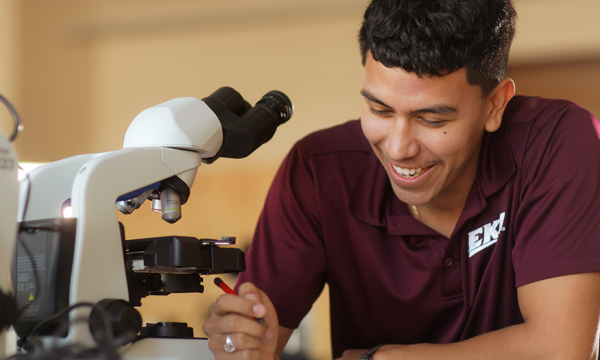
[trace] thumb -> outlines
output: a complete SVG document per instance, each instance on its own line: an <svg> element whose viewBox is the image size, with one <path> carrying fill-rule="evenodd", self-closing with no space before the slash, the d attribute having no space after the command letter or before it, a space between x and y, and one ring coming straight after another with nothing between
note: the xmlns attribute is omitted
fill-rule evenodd
<svg viewBox="0 0 600 360"><path fill-rule="evenodd" d="M239 286L239 295L249 300L257 302L253 309L259 319L261 315L267 328L265 335L262 340L262 345L269 348L275 349L277 344L277 340L279 325L277 314L274 306L265 292L261 290L251 283L245 283Z"/></svg>

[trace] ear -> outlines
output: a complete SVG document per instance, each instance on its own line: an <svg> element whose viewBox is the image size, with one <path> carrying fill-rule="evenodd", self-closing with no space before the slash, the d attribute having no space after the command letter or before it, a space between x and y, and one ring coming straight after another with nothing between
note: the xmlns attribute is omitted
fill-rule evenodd
<svg viewBox="0 0 600 360"><path fill-rule="evenodd" d="M496 88L488 95L488 100L491 107L489 111L485 126L486 131L493 132L499 128L501 124L504 111L509 101L511 100L515 93L515 85L513 79L507 78L500 82Z"/></svg>

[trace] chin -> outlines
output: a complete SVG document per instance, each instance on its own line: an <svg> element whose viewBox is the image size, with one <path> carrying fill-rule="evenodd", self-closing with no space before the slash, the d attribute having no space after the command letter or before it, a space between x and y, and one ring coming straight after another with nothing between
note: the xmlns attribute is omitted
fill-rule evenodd
<svg viewBox="0 0 600 360"><path fill-rule="evenodd" d="M431 197L421 193L417 194L398 189L394 187L394 193L397 198L401 201L407 204L418 206L426 205L431 199Z"/></svg>

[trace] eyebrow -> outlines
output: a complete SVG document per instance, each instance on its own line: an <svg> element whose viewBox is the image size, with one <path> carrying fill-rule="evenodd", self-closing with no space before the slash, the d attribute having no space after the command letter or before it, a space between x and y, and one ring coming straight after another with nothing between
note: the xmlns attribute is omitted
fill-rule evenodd
<svg viewBox="0 0 600 360"><path fill-rule="evenodd" d="M457 112L457 109L455 107L444 105L437 105L430 107L416 110L409 112L412 114L424 113L441 114L448 114ZM361 90L361 95L371 102L374 102L391 109L393 108L380 100L374 95L368 91L364 89Z"/></svg>
<svg viewBox="0 0 600 360"><path fill-rule="evenodd" d="M362 89L360 93L361 93L361 95L367 99L372 102L374 102L386 107L391 108L391 107L380 100L374 95L366 90L364 89Z"/></svg>

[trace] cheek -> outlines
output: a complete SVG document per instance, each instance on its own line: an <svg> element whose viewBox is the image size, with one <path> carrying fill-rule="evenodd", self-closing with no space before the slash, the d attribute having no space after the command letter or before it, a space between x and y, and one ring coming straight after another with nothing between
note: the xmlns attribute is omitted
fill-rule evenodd
<svg viewBox="0 0 600 360"><path fill-rule="evenodd" d="M448 164L458 164L463 162L470 158L477 149L481 135L481 130L463 131L453 131L450 129L437 132L428 138L429 149L435 156L441 159Z"/></svg>
<svg viewBox="0 0 600 360"><path fill-rule="evenodd" d="M385 140L386 135L389 131L388 126L390 125L376 116L374 116L367 108L366 110L364 105L361 112L361 124L362 130L364 134L368 141L372 144L378 144Z"/></svg>

